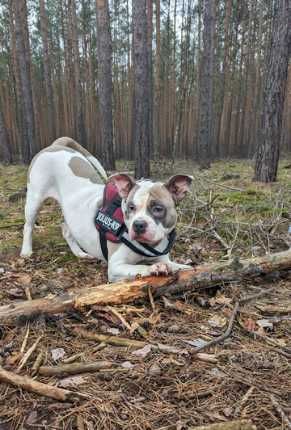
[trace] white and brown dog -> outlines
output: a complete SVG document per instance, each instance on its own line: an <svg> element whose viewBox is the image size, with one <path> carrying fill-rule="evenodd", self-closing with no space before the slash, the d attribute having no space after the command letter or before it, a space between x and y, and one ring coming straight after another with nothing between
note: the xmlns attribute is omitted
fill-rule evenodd
<svg viewBox="0 0 291 430"><path fill-rule="evenodd" d="M96 258L105 261L100 242L100 233L96 228L95 222L96 214L102 205L105 182L114 184L122 200L121 207L127 232L127 239L133 246L129 247L123 242L115 243L108 241L106 245L108 249L108 277L110 282L128 278L133 278L139 275L164 274L190 267L170 261L168 251L162 252L169 248L169 235L174 231L177 219L175 204L185 196L192 181L192 177L185 175L178 175L171 178L167 183L155 182L144 180L135 181L132 177L124 173L118 173L108 178L105 171L99 162L86 150L72 139L64 137L57 139L54 143L37 154L32 161L28 173L27 196L26 200L24 234L21 256L28 257L32 254L32 233L38 210L45 199L54 198L60 204L64 218L62 229L63 235L74 255L83 258ZM147 248L139 252L143 246Z"/></svg>

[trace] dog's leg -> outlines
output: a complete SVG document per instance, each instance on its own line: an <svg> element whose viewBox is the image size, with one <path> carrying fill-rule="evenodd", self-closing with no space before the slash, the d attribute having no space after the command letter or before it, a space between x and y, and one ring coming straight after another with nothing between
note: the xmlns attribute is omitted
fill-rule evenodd
<svg viewBox="0 0 291 430"><path fill-rule="evenodd" d="M66 223L62 223L61 227L63 236L71 250L73 254L77 257L82 258L93 259L94 257L88 254L81 249L77 242L72 235L67 224Z"/></svg>
<svg viewBox="0 0 291 430"><path fill-rule="evenodd" d="M188 265L177 263L170 260L169 255L164 255L166 256L161 256L156 263L151 266L152 270L152 271L156 272L154 274L158 275L162 274L163 275L167 275L180 270L184 270L191 269L192 267Z"/></svg>
<svg viewBox="0 0 291 430"><path fill-rule="evenodd" d="M41 195L33 191L28 188L26 199L25 212L25 222L23 232L23 242L21 252L21 257L27 257L31 256L32 252L32 234L34 226L38 211L44 199Z"/></svg>
<svg viewBox="0 0 291 430"><path fill-rule="evenodd" d="M108 278L110 282L116 282L123 279L134 279L137 275L144 276L148 276L156 273L151 273L151 266L145 265L135 265L123 263L117 263L111 264L110 260L108 266Z"/></svg>

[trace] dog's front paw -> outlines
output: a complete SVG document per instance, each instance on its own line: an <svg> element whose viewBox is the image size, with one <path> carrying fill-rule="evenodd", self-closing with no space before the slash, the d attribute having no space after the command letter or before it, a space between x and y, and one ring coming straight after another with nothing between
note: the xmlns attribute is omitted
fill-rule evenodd
<svg viewBox="0 0 291 430"><path fill-rule="evenodd" d="M167 275L171 273L172 273L171 267L165 263L159 262L150 266L150 274L153 275L157 276L162 275Z"/></svg>

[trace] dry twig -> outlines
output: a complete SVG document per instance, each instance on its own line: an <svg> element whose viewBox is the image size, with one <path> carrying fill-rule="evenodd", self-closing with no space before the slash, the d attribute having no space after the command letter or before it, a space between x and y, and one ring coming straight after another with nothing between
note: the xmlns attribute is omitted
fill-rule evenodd
<svg viewBox="0 0 291 430"><path fill-rule="evenodd" d="M78 392L74 392L64 389L63 389L39 382L27 376L21 376L5 370L0 366L0 381L13 385L25 390L44 396L52 398L56 400L65 402L78 400L81 398L86 398L88 397Z"/></svg>

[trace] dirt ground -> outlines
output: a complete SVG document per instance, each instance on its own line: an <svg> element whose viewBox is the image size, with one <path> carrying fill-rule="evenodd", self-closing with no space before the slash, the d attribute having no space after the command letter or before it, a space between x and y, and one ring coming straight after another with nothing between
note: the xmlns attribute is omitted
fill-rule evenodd
<svg viewBox="0 0 291 430"><path fill-rule="evenodd" d="M47 317L41 315L30 321L21 320L15 325L0 325L0 364L8 371L31 376L36 359L42 351L44 366L56 366L71 360L77 363L105 360L110 361L110 368L76 375L45 376L36 374L36 380L81 393L85 396L82 400L71 402L58 402L0 382L0 429L134 429L183 430L206 424L227 422L237 419L248 419L260 429L291 429L291 305L291 267L289 271L242 283L236 282L178 296L145 301L111 308L94 306L78 311ZM186 201L179 207L178 238L173 254L176 259L194 266L205 262L254 256L288 249L289 241L287 233L291 218L291 178L290 159L281 163L279 180L276 184L265 186L252 182L252 167L250 162L234 161L215 163L210 171L200 172L191 163L179 162L174 166L167 162L163 162L163 176L170 176L174 172L187 172L194 175L193 189ZM75 291L106 282L106 266L95 261L80 261L71 254L60 233L60 212L54 202L48 201L41 211L34 235L34 255L28 261L19 258L23 221L26 168L21 166L0 167L0 304L16 303L30 297L35 298ZM233 312L235 302L239 299L256 294L270 288L266 294L241 306L230 337L222 343L203 351L208 355L196 357L195 348L223 333ZM85 330L92 334L105 334L144 342L143 346L116 346L84 338L81 334ZM37 340L36 348L22 368L18 370L24 355ZM154 176L160 177L160 163L153 164ZM158 347L159 344L170 345L170 351Z"/></svg>

